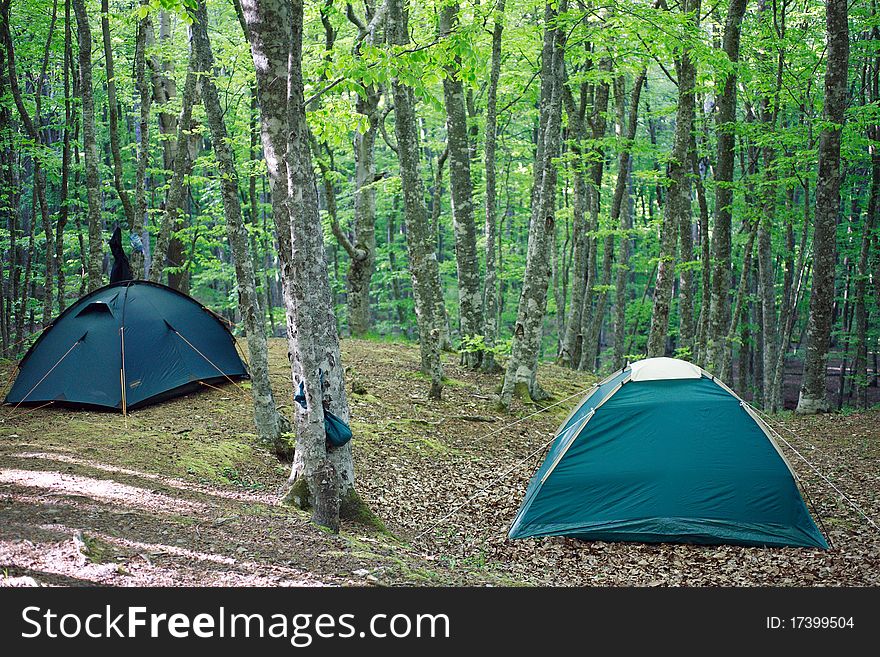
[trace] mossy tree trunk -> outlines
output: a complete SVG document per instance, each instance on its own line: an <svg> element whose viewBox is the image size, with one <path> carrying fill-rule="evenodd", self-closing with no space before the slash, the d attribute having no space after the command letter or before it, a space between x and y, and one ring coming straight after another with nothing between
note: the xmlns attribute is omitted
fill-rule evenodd
<svg viewBox="0 0 880 657"><path fill-rule="evenodd" d="M492 351L498 334L498 312L499 306L496 255L497 214L496 201L496 152L498 123L497 110L497 93L500 76L502 48L502 36L504 24L505 0L498 0L495 7L489 84L487 91L487 98L484 159L485 167L485 213L484 236L486 241L485 254L485 265L486 269L483 301L484 317L483 336L487 351L483 356L481 367L485 372L495 372L500 370Z"/></svg>
<svg viewBox="0 0 880 657"><path fill-rule="evenodd" d="M718 373L730 348L726 341L730 318L731 262L734 160L737 95L737 65L739 61L741 31L747 0L730 0L722 41L722 49L732 66L725 79L722 91L718 98L716 119L717 135L717 161L715 171L715 221L712 238L713 254L712 290L709 329L707 344L708 366L713 372Z"/></svg>
<svg viewBox="0 0 880 657"><path fill-rule="evenodd" d="M85 167L85 183L87 195L88 256L88 290L93 291L102 286L103 239L102 230L99 165L99 158L96 133L95 108L92 84L92 40L88 15L84 0L73 0L73 8L76 16L79 51L79 66L83 132L83 147Z"/></svg>
<svg viewBox="0 0 880 657"><path fill-rule="evenodd" d="M509 409L515 392L525 389L534 400L546 397L538 385L536 377L543 321L545 315L551 263L549 253L555 228L555 197L557 174L555 159L559 153L560 139L565 33L556 23L557 16L567 10L567 0L562 0L558 6L546 4L544 15L544 42L542 54L540 119L539 124L544 127L539 143L535 180L537 187L532 194L533 202L523 286L519 301L511 351L500 396L500 406Z"/></svg>
<svg viewBox="0 0 880 657"><path fill-rule="evenodd" d="M190 35L193 51L193 66L201 81L202 96L218 166L228 241L232 250L238 295L238 308L246 330L255 424L259 438L271 447L280 456L291 460L293 452L284 435L292 428L277 409L269 378L268 349L263 319L257 295L253 261L248 234L242 215L236 168L217 88L213 77L214 59L208 35L208 18L204 0L198 0L192 16Z"/></svg>
<svg viewBox="0 0 880 657"><path fill-rule="evenodd" d="M483 313L477 252L472 183L470 165L471 153L468 135L468 120L463 83L457 70L460 66L460 58L452 56L443 81L450 177L454 240L457 270L460 326L460 335L463 340L482 334L483 325ZM453 3L441 7L439 23L441 38L447 37L457 28L459 19L459 4ZM467 350L464 354L466 364L473 369L479 367L482 355L479 351Z"/></svg>
<svg viewBox="0 0 880 657"><path fill-rule="evenodd" d="M273 211L277 224L288 231L284 239L279 236L281 270L286 282L283 288L287 318L289 354L294 392L303 387L305 405L295 404L296 450L286 498L304 508L313 508L313 521L336 531L340 515L354 512L343 503L356 498L351 443L335 448L328 444L324 426L325 411L330 411L348 423L349 411L344 386L344 376L327 266L306 122L302 70L303 3L298 0L246 0L241 3L257 75L257 94L261 112L263 142L272 188Z"/></svg>
<svg viewBox="0 0 880 657"><path fill-rule="evenodd" d="M678 236L685 222L690 227L691 207L690 162L689 153L694 113L694 90L696 79L696 66L689 48L685 44L680 55L675 62L678 86L678 102L672 151L667 173L669 181L660 236L660 258L658 264L650 331L647 350L648 357L664 356L666 352L676 259ZM683 0L681 10L683 15L690 14L694 30L698 25L701 0ZM682 253L682 259L690 259L690 253Z"/></svg>
<svg viewBox="0 0 880 657"><path fill-rule="evenodd" d="M836 229L840 205L840 153L842 128L847 101L847 87L849 48L848 0L826 0L826 27L828 40L825 79L824 128L820 136L818 173L816 185L815 226L813 238L813 271L804 373L797 408L797 413L810 414L827 411L826 374L828 350L830 345L835 291L834 279L836 260Z"/></svg>
<svg viewBox="0 0 880 657"><path fill-rule="evenodd" d="M439 312L438 303L442 303L442 291L439 285L439 269L428 217L424 202L425 195L420 173L419 137L412 90L396 78L392 83L395 118L395 129L403 193L408 253L419 333L423 369L427 369L431 378L430 397L440 399L442 388L441 340L444 315ZM395 46L405 46L409 41L407 19L402 0L389 0L388 30L391 43Z"/></svg>

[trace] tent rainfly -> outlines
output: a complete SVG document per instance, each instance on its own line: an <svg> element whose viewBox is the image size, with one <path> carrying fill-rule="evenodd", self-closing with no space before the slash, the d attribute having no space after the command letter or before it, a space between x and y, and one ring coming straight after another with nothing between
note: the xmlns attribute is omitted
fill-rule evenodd
<svg viewBox="0 0 880 657"><path fill-rule="evenodd" d="M112 284L84 296L68 308L48 326L19 363L19 373L4 402L9 405L55 402L73 406L129 410L199 389L200 385L248 378L247 370L236 350L234 339L221 318L191 298L164 285L138 280Z"/></svg>
<svg viewBox="0 0 880 657"><path fill-rule="evenodd" d="M638 361L598 383L562 424L544 462L533 477L509 533L510 538L566 536L587 540L814 547L828 549L828 544L811 517L798 488L795 475L769 431L753 410L724 384L696 365L677 359L655 358Z"/></svg>

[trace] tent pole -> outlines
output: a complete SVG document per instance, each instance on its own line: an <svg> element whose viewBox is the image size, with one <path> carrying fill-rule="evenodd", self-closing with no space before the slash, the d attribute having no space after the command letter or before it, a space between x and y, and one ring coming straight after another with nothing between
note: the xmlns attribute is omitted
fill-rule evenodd
<svg viewBox="0 0 880 657"><path fill-rule="evenodd" d="M125 358L124 326L120 327L121 343L121 353L122 357L121 362L120 378L121 384L121 399L123 415L125 420L125 428L128 429L127 407L126 392L125 360Z"/></svg>

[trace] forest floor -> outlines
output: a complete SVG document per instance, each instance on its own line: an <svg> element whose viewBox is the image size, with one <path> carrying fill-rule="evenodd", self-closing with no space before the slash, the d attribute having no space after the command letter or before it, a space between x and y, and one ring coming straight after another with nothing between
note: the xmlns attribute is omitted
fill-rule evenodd
<svg viewBox="0 0 880 657"><path fill-rule="evenodd" d="M447 385L441 402L426 399L427 383L418 370L418 347L408 344L345 340L342 347L350 382L356 381L366 392L350 395L358 491L385 524L386 530L346 522L336 537L312 525L307 514L276 504L289 470L256 442L247 392L228 384L133 412L126 423L121 415L54 408L0 408L0 585L240 586L247 585L404 585L873 586L880 585L880 534L783 443L783 449L803 480L833 550L588 542L557 538L510 541L505 537L529 479L555 429L594 380L586 375L547 365L540 370L540 382L554 397L546 411L517 401L511 415L498 413L493 402L501 377L470 372L458 366L455 355L446 355ZM867 411L799 418L787 413L772 418L786 440L876 522L880 514L880 408ZM290 410L290 387L285 340L271 340L273 386ZM8 389L13 368L8 363L1 373Z"/></svg>

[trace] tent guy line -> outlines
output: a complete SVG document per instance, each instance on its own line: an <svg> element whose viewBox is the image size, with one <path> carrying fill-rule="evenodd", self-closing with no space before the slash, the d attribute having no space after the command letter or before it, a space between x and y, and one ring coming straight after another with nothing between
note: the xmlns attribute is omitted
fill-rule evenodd
<svg viewBox="0 0 880 657"><path fill-rule="evenodd" d="M30 395L58 366L73 350L76 347L80 344L85 337L84 335L74 342L74 343L61 358L59 358L37 383L33 385L23 397L15 405L12 410L14 414L20 405L25 402Z"/></svg>
<svg viewBox="0 0 880 657"><path fill-rule="evenodd" d="M172 328L173 333L179 337L199 355L231 383L245 396L247 394L242 387L197 348L176 329ZM236 346L238 345L233 341Z"/></svg>
<svg viewBox="0 0 880 657"><path fill-rule="evenodd" d="M590 391L597 386L593 385L579 390L559 401L545 407L540 408L539 410L531 414L504 425L475 439L478 441L482 441L496 434L506 430L524 421L540 414L550 409L560 405L573 398Z"/></svg>
<svg viewBox="0 0 880 657"><path fill-rule="evenodd" d="M554 432L553 436L542 444L534 451L516 463L510 468L494 479L490 481L470 497L462 502L449 513L415 536L414 540L420 538L447 520L453 517L485 491L498 483L522 466L526 464L553 442L556 438L558 432ZM507 429L563 403L575 397L586 393L596 388L598 384L594 384L586 388L581 389L559 401L538 410L531 414L504 425L476 439L480 441Z"/></svg>
<svg viewBox="0 0 880 657"><path fill-rule="evenodd" d="M445 516L441 518L415 536L413 540L417 540L435 529L444 522L455 516L477 498L489 489L493 487L521 467L529 462L543 451L558 437L554 434L553 436L542 444L527 456L517 462L510 468L494 479L490 481L461 503Z"/></svg>
<svg viewBox="0 0 880 657"><path fill-rule="evenodd" d="M826 476L820 471L799 451L778 432L776 428L777 425L771 423L768 416L746 402L751 409L760 415L764 421L771 429L775 435L779 439L801 459L807 464L814 473L827 483L827 485L845 501L871 525L876 530L880 533L880 528L874 521L861 507L846 495ZM794 436L805 443L812 448L815 449L810 443L783 425L786 430Z"/></svg>

